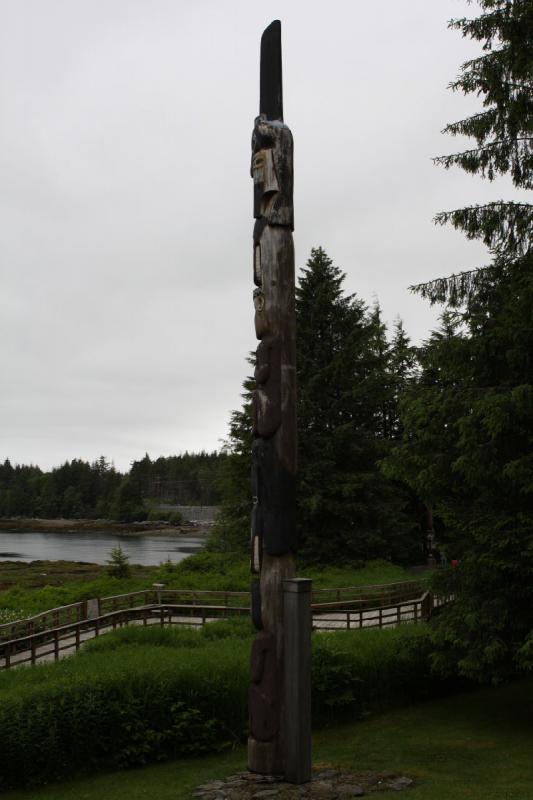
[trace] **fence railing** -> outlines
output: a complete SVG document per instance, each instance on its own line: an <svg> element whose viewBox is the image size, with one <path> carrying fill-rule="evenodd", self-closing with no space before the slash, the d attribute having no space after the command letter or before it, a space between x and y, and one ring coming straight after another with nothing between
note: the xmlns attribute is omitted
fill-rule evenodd
<svg viewBox="0 0 533 800"><path fill-rule="evenodd" d="M28 618L0 625L0 643L11 641L122 610L163 604L188 605L195 607L219 606L240 608L249 607L249 592L216 590L170 589L152 587L144 590L78 602L51 609ZM313 591L313 608L324 612L341 608L354 612L393 605L421 596L426 585L419 581L406 581L389 584L317 589Z"/></svg>
<svg viewBox="0 0 533 800"><path fill-rule="evenodd" d="M378 585L356 586L336 588L318 588L313 589L313 599L319 602L323 598L329 597L337 601L343 600L358 599L378 600L384 603L398 601L405 598L408 599L421 594L425 590L426 586L425 582L421 581L400 581L391 583Z"/></svg>
<svg viewBox="0 0 533 800"><path fill-rule="evenodd" d="M28 618L18 620L11 622L0 624L0 642L46 630L55 628L68 623L80 621L87 617L87 600L74 603L45 611Z"/></svg>
<svg viewBox="0 0 533 800"><path fill-rule="evenodd" d="M170 589L155 589L151 589L120 595L105 597L100 599L100 612L105 613L123 608L129 608L138 605L160 604L164 602L173 603L184 601L194 606L199 605L217 605L222 604L226 606L237 605L243 606L249 604L249 592L241 591Z"/></svg>
<svg viewBox="0 0 533 800"><path fill-rule="evenodd" d="M93 618L61 626L52 630L45 630L0 644L0 670L29 663L33 664L43 660L58 660L63 651L76 652L84 642L108 631L136 622L145 625L157 623L162 626L176 624L199 627L210 621L237 615L249 615L249 608L245 607L174 605L165 603L164 605L139 607L115 611Z"/></svg>
<svg viewBox="0 0 533 800"><path fill-rule="evenodd" d="M395 627L407 623L418 623L429 619L434 607L434 599L432 594L425 592L421 597L402 601L398 603L373 607L364 607L362 603L357 606L357 601L352 601L349 605L345 603L341 605L337 603L317 604L313 605L313 629L324 631L328 630Z"/></svg>
<svg viewBox="0 0 533 800"><path fill-rule="evenodd" d="M133 623L143 624L201 626L210 621L251 614L248 606L178 604L165 602L157 605L136 606L131 608L115 610L92 618L66 624L51 630L43 630L5 642L0 643L0 670L24 664L33 664L43 660L58 660L63 652L77 652L84 642L105 632ZM314 630L323 631L365 628L386 628L408 623L417 623L428 620L436 607L447 603L453 598L436 598L428 591L419 597L384 606L368 607L357 601L335 601L327 603L314 603L312 607Z"/></svg>

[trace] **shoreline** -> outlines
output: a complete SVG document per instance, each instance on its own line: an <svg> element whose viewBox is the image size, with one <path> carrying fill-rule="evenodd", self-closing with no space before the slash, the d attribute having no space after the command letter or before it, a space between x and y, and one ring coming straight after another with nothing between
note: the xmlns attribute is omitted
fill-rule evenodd
<svg viewBox="0 0 533 800"><path fill-rule="evenodd" d="M207 535L210 526L203 523L190 523L183 525L174 525L160 521L154 522L123 523L109 520L73 519L14 518L0 518L0 533L57 533L66 534L83 532L104 533L113 533L120 536L131 537L176 535L177 536L198 536Z"/></svg>

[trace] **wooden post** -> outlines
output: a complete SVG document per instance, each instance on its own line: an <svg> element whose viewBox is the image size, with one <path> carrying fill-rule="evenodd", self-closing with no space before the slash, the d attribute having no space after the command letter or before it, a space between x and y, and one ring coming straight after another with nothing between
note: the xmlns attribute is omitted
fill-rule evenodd
<svg viewBox="0 0 533 800"><path fill-rule="evenodd" d="M284 756L284 774L287 781L298 784L311 781L311 633L312 625L311 602L311 589L312 581L308 579L290 579L283 582L284 602L284 671L285 675L284 722L285 749Z"/></svg>
<svg viewBox="0 0 533 800"><path fill-rule="evenodd" d="M153 583L152 586L155 591L157 604L161 606L162 600L162 593L165 587L165 583Z"/></svg>
<svg viewBox="0 0 533 800"><path fill-rule="evenodd" d="M250 734L248 745L248 763L250 770L265 774L283 774L284 768L283 581L294 577L296 448L296 402L293 217L293 136L283 121L281 43L281 24L275 20L264 32L261 41L260 94L260 112L255 122L252 140L252 174L254 185L253 277L254 281L255 333L260 341L256 352L252 459L254 500L251 531L252 599L252 617L258 633L252 647L249 698Z"/></svg>

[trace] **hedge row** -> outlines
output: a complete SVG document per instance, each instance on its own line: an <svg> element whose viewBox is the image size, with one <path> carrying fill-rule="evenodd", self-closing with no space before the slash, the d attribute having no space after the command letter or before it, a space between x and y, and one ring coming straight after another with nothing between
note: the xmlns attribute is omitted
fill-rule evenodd
<svg viewBox="0 0 533 800"><path fill-rule="evenodd" d="M240 743L245 738L247 713L246 696L251 631L246 620L209 624L203 631L127 628L96 640L77 656L58 663L2 673L0 677L0 789L42 783L79 770L137 765L152 761L211 752ZM415 700L434 692L436 685L429 668L429 644L427 632L422 626L386 631L354 631L315 635L313 658L313 712L315 723L322 724Z"/></svg>

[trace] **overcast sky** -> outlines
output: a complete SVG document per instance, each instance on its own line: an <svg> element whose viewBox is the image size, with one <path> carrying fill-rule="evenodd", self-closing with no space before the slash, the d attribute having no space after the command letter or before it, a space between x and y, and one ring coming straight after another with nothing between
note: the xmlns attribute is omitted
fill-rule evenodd
<svg viewBox="0 0 533 800"><path fill-rule="evenodd" d="M312 247L320 245L347 275L345 286L371 304L378 297L390 325L398 314L416 343L435 325L436 311L406 290L409 285L487 262L484 249L451 229L435 228L431 219L437 211L509 195L508 189L432 165L432 156L461 149L465 143L440 135L445 124L479 110L479 101L446 90L463 61L479 53L478 46L446 28L449 18L477 12L463 0L321 0L289 0L265 2L229 0L0 0L0 212L1 336L0 457L47 468L77 456L91 461L103 453L122 470L147 451L152 457L221 447L231 409L239 407L246 353L255 347L252 298L252 182L249 176L250 138L259 100L259 44L262 31L273 18L282 19L285 119L295 138L295 240L297 269L305 264Z"/></svg>

